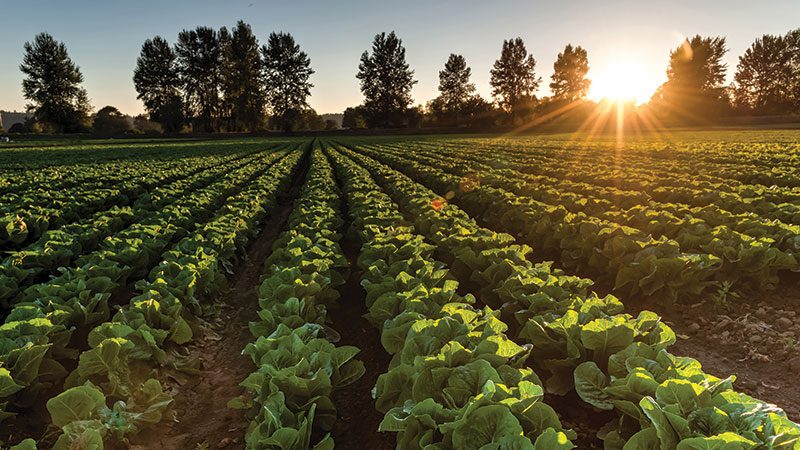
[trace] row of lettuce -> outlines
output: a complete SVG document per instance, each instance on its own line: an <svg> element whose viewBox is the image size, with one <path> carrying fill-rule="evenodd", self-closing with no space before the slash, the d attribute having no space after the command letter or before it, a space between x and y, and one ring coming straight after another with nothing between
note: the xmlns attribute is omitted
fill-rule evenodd
<svg viewBox="0 0 800 450"><path fill-rule="evenodd" d="M220 155L210 152L207 156L202 153L193 156L185 155L185 159L130 161L96 166L78 164L74 170L109 179L101 181L74 181L71 177L75 175L68 166L45 170L51 177L49 181L36 182L27 187L21 182L19 188L3 194L0 209L0 250L15 250L38 239L49 230L55 230L112 206L123 206L156 186L183 178L247 156L249 154ZM39 178L37 171L29 170L20 172L24 177ZM68 180L59 186L58 179Z"/></svg>
<svg viewBox="0 0 800 450"><path fill-rule="evenodd" d="M0 381L2 385L4 419L16 412L39 407L36 399L49 398L62 384L64 391L50 399L46 405L52 421L52 429L60 429L54 448L102 448L103 442L124 441L146 424L158 422L171 401L160 385L158 367L179 367L186 362L175 348L193 338L187 318L202 311L202 299L210 298L225 286L225 277L282 189L288 184L302 152L273 151L264 153L244 167L232 163L211 184L186 193L118 233L104 240L96 251L80 257L76 264L45 284L32 286L29 300L16 304L0 329L4 350L1 356ZM113 300L122 302L118 311L109 320L112 296L137 279L131 299L116 295ZM77 360L77 367L69 374L66 368Z"/></svg>
<svg viewBox="0 0 800 450"><path fill-rule="evenodd" d="M253 163L259 156L250 156L242 159L234 158L227 162L214 167L201 164L173 182L171 177L164 177L147 191L139 195L127 206L115 205L72 223L64 225L59 228L45 231L37 240L16 251L10 251L0 263L0 304L6 313L9 307L23 298L25 289L32 285L44 281L60 267L70 267L77 258L94 250L107 238L141 220L150 217L158 210L197 189L206 187L217 179L222 173Z"/></svg>
<svg viewBox="0 0 800 450"><path fill-rule="evenodd" d="M783 204L796 198L800 180L795 165L800 158L795 145L779 144L761 152L757 145L747 145L743 148L732 143L713 149L705 149L703 143L669 144L662 143L658 146L642 147L633 142L626 142L623 147L602 145L592 148L581 148L581 144L576 142L542 143L535 139L513 138L507 139L434 139L435 146L455 153L496 154L502 157L497 163L504 165L504 160L511 156L515 163L513 167L523 172L633 191L645 192L655 200L663 202L680 202L698 206L721 203L726 204L748 198L748 204L741 204L738 208L748 208L761 204L771 210L774 206L768 202ZM686 195L690 192L702 193L698 196Z"/></svg>
<svg viewBox="0 0 800 450"><path fill-rule="evenodd" d="M680 216L688 212L708 222L737 226L739 231L753 233L769 234L792 229L790 225L800 225L799 193L794 189L775 186L745 185L723 178L700 174L685 166L670 167L670 162L646 160L643 167L631 167L632 163L627 161L623 167L614 166L614 161L602 161L613 156L592 153L586 162L571 157L565 165L564 155L540 156L538 152L519 153L508 149L491 152L480 146L455 149L418 142L410 156L449 157L445 163L452 170L454 159L483 175L503 175L525 181L526 191L546 201L551 199L557 202L570 199L578 204L564 201L565 206L577 208L589 214L612 212L642 206ZM714 173L717 166L712 166L709 171ZM396 149L401 146L396 144L390 146ZM559 192L567 197L558 197Z"/></svg>
<svg viewBox="0 0 800 450"><path fill-rule="evenodd" d="M569 198L555 189L544 186L533 187L521 182L514 172L495 170L485 165L473 165L476 173L460 167L458 155L445 156L438 152L429 157L362 145L359 150L397 168L441 193L459 191L452 201L493 227L511 234L534 246L538 252L555 255L566 268L607 281L617 289L630 295L646 296L658 301L673 302L678 299L694 298L708 288L738 281L765 289L773 289L778 285L780 272L800 271L800 239L797 225L783 225L751 217L739 218L733 217L727 222L704 220L692 215L705 216L697 211L674 214L649 206L638 206L625 210L602 206L606 213L588 214L582 211L586 198L575 195ZM739 223L755 237L736 231Z"/></svg>
<svg viewBox="0 0 800 450"><path fill-rule="evenodd" d="M565 394L574 390L589 406L610 412L612 419L599 431L607 449L639 449L774 448L791 449L800 448L800 426L789 421L781 409L736 392L733 388L734 377L722 379L704 373L696 359L673 356L668 350L675 341L675 334L654 313L645 311L634 317L624 313L623 305L613 296L600 297L590 289L591 281L565 275L547 263L531 264L526 257L531 248L515 244L512 237L481 228L464 212L430 190L390 167L352 151L341 150L359 166L366 167L414 223L418 231L437 248L437 254L453 268L453 272L482 302L499 310L499 318L510 326L509 332L515 342L527 346L530 356L527 361L543 379L548 393Z"/></svg>
<svg viewBox="0 0 800 450"><path fill-rule="evenodd" d="M505 448L567 449L573 447L570 441L575 433L563 429L555 411L543 401L544 392L541 381L526 364L531 348L513 343L505 333L507 325L499 319L499 312L488 308L476 309L474 296L458 294L459 285L444 265L433 257L436 248L426 242L405 219L391 199L378 187L367 171L331 147L327 152L333 162L346 196L351 225L348 232L362 244L356 263L361 271L361 283L366 291L367 319L379 330L383 347L392 357L387 373L380 375L373 392L377 410L385 414L379 430L397 433L397 447L405 449L426 448L455 449Z"/></svg>
<svg viewBox="0 0 800 450"><path fill-rule="evenodd" d="M340 247L342 220L339 214L340 199L331 168L318 146L311 151L308 173L299 197L295 203L285 229L273 244L273 251L264 264L264 274L258 289L259 320L249 325L255 340L242 351L252 359L256 369L241 383L247 392L245 397L233 400L230 407L251 409L251 419L245 435L247 449L332 449L334 444L329 432L336 421L337 411L332 398L333 392L357 381L366 372L363 363L355 358L360 349L352 346L335 346L338 335L329 323L328 309L335 304L340 295L336 287L343 285L349 264ZM317 429L326 433L320 437L312 433Z"/></svg>

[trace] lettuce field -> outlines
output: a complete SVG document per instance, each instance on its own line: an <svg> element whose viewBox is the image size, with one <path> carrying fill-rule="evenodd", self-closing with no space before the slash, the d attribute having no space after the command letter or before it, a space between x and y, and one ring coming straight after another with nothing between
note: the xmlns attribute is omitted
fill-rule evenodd
<svg viewBox="0 0 800 450"><path fill-rule="evenodd" d="M687 132L619 138L572 135L508 136L402 136L114 141L0 149L0 447L14 449L427 449L546 449L674 450L800 449L800 131Z"/></svg>

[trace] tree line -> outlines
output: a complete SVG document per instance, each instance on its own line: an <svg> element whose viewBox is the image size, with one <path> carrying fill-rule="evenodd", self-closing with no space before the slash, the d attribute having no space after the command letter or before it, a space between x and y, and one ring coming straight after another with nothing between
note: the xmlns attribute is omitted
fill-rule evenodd
<svg viewBox="0 0 800 450"><path fill-rule="evenodd" d="M173 45L158 35L144 42L134 70L133 83L147 113L146 119L168 132L187 131L199 132L318 129L334 127L324 123L309 105L312 69L310 59L289 33L273 32L262 46L249 25L240 20L233 29L203 27L181 31ZM551 95L540 98L536 94L543 80L537 72L537 62L521 38L505 40L490 73L491 101L477 94L469 65L463 55L451 54L439 74L439 95L424 106L415 106L410 92L416 82L415 73L406 60L406 50L396 32L376 34L371 47L361 55L356 77L365 100L361 105L345 109L342 125L347 128L388 128L430 126L515 126L543 118L577 111L590 116L596 105L586 99L592 81L588 80L589 57L585 48L569 44L557 55L549 85ZM707 123L729 115L777 115L800 114L800 28L780 36L762 35L739 58L732 84L725 85L728 66L721 60L728 51L725 37L693 36L669 53L666 80L643 108L655 122ZM31 127L61 132L85 131L93 120L95 128L120 126L120 112L109 106L92 115L80 68L70 59L65 45L43 32L24 45L25 54L20 68L25 76L22 89L32 114Z"/></svg>

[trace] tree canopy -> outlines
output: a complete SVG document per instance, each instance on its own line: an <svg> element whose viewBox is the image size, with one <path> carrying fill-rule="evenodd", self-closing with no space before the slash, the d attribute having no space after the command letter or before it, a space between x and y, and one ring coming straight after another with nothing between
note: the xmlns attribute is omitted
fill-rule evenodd
<svg viewBox="0 0 800 450"><path fill-rule="evenodd" d="M651 100L651 105L656 113L664 118L686 122L705 122L724 113L729 104L724 84L727 67L721 60L727 52L726 41L724 37L702 37L697 35L690 39L686 39L681 45L671 52L667 72L667 80L656 92Z"/></svg>
<svg viewBox="0 0 800 450"><path fill-rule="evenodd" d="M145 41L138 57L133 79L138 99L142 100L151 120L159 123L168 132L180 130L183 122L182 105L179 76L175 53L167 41L159 36Z"/></svg>
<svg viewBox="0 0 800 450"><path fill-rule="evenodd" d="M218 121L221 103L222 49L217 31L208 27L198 27L194 30L184 30L179 33L175 51L177 55L177 64L179 76L184 96L184 107L188 117L194 118L198 131L214 131L219 128Z"/></svg>
<svg viewBox="0 0 800 450"><path fill-rule="evenodd" d="M740 58L734 78L733 100L736 107L744 112L758 114L786 114L800 111L800 28L783 36L765 35L755 41Z"/></svg>
<svg viewBox="0 0 800 450"><path fill-rule="evenodd" d="M24 44L25 54L20 69L25 76L22 84L24 97L30 101L27 109L33 113L35 121L53 128L52 131L65 132L81 131L86 128L88 115L90 109L87 91L80 85L84 79L79 67L69 57L65 44L57 41L50 34L40 33L32 41Z"/></svg>
<svg viewBox="0 0 800 450"><path fill-rule="evenodd" d="M586 77L589 70L588 58L587 51L579 46L574 47L569 43L565 48L563 52L559 53L554 64L554 72L551 78L552 82L549 85L555 99L567 101L573 101L585 98L591 85L591 81Z"/></svg>
<svg viewBox="0 0 800 450"><path fill-rule="evenodd" d="M361 56L357 77L360 81L361 90L365 98L364 104L368 123L371 127L393 127L402 126L407 118L407 111L412 101L411 96L411 90L416 82L413 78L414 72L406 61L405 56L406 50L393 30L388 36L385 32L376 35L373 41L371 53L366 50Z"/></svg>
<svg viewBox="0 0 800 450"><path fill-rule="evenodd" d="M492 94L499 107L515 118L528 108L535 99L535 93L541 82L541 77L537 76L535 69L536 63L533 55L529 54L522 39L518 37L514 39L504 41L500 58L496 60L490 73L491 75L490 84L492 88Z"/></svg>
<svg viewBox="0 0 800 450"><path fill-rule="evenodd" d="M305 52L301 51L291 34L282 33L271 33L268 40L268 44L262 47L265 75L266 93L269 106L274 117L273 122L282 130L291 131L297 122L302 119L304 110L309 109L308 98L313 85L309 80L314 71L311 67L311 60Z"/></svg>
<svg viewBox="0 0 800 450"><path fill-rule="evenodd" d="M222 88L226 110L229 120L228 130L233 131L253 131L259 129L263 124L266 105L266 98L265 87L262 81L263 62L259 50L259 43L250 26L242 21L239 21L228 39L223 44L223 57Z"/></svg>

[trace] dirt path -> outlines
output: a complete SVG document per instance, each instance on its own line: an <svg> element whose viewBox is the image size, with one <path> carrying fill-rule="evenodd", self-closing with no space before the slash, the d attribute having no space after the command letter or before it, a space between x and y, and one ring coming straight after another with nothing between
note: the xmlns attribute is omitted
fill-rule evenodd
<svg viewBox="0 0 800 450"><path fill-rule="evenodd" d="M800 391L797 387L797 374L800 369L800 285L788 284L771 293L745 296L731 305L728 311L717 311L708 303L685 306L665 307L661 305L626 303L626 311L634 315L643 309L649 309L661 315L663 319L678 335L678 340L670 350L677 355L692 357L700 361L705 371L720 377L735 375L737 379L734 386L741 392L777 405L785 410L790 419L800 422Z"/></svg>
<svg viewBox="0 0 800 450"><path fill-rule="evenodd" d="M355 383L342 389L334 391L332 397L337 409L337 421L331 433L337 448L350 449L390 450L395 448L396 437L394 433L381 433L377 431L383 415L377 411L371 393L379 375L386 372L391 357L381 345L379 332L363 316L367 311L365 303L365 292L360 283L361 273L354 264L360 248L356 243L346 238L342 241L342 250L351 262L351 273L346 283L339 290L342 295L338 302L339 308L331 308L329 315L336 330L342 337L336 345L354 345L362 351L355 357L364 363L366 370L365 375Z"/></svg>
<svg viewBox="0 0 800 450"><path fill-rule="evenodd" d="M264 225L260 234L248 248L246 261L239 267L228 291L219 297L221 312L196 334L195 338L184 350L201 362L199 373L177 375L169 380L173 383L167 388L172 390L175 398L174 409L177 421L160 423L156 429L143 432L136 436L130 448L139 450L150 449L185 449L206 448L245 449L243 440L248 421L244 411L227 408L227 402L245 392L239 385L255 368L249 358L241 354L242 349L254 339L248 328L248 323L257 319L258 305L257 290L263 262L272 251L272 244L280 233L292 208L291 200L287 198L282 201ZM303 181L304 174L296 177Z"/></svg>

